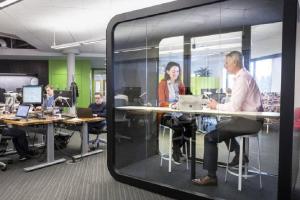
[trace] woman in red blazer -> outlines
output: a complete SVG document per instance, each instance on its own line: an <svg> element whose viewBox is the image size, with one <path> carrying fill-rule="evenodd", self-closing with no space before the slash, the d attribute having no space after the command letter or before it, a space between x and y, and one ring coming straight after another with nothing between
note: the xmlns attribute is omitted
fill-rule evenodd
<svg viewBox="0 0 300 200"><path fill-rule="evenodd" d="M179 98L179 95L185 95L185 87L181 79L181 69L179 64L175 62L169 62L166 67L165 72L164 78L160 81L158 94L159 98L159 106L166 107L168 106L174 108L177 106L176 104ZM162 124L171 128L174 130L173 139L173 152L172 156L174 164L180 164L180 157L183 157L180 149L184 144L186 140L185 138L191 137L193 131L196 129L194 121L187 121L187 117L181 113L168 113L163 115L161 122Z"/></svg>
<svg viewBox="0 0 300 200"><path fill-rule="evenodd" d="M185 87L182 81L181 80L181 69L179 64L174 62L169 62L166 67L165 72L164 79L161 80L159 84L159 104L161 107L165 107L169 106L170 103L176 103L178 100L179 95L184 95L185 93ZM169 87L175 87L173 92L177 92L175 98L170 97L169 88Z"/></svg>

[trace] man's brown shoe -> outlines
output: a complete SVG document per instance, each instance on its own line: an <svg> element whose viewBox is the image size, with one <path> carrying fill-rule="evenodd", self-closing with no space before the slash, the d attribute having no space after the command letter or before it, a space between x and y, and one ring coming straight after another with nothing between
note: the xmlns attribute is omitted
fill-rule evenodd
<svg viewBox="0 0 300 200"><path fill-rule="evenodd" d="M192 182L195 184L205 186L216 186L218 185L217 181L217 177L215 177L205 176L205 177L197 179L193 179Z"/></svg>

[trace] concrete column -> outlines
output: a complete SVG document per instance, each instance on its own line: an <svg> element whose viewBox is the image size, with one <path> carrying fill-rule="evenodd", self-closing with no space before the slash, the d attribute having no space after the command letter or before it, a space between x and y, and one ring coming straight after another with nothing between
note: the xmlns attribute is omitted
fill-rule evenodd
<svg viewBox="0 0 300 200"><path fill-rule="evenodd" d="M75 82L75 54L73 53L68 53L67 56L67 85L69 89L71 84L71 82L73 81L73 77Z"/></svg>
<svg viewBox="0 0 300 200"><path fill-rule="evenodd" d="M70 88L71 83L74 81L76 82L75 75L75 55L80 53L78 49L66 49L62 52L66 54L67 54L67 90L71 89ZM73 114L77 114L76 113L75 105L74 105L70 108L69 112Z"/></svg>

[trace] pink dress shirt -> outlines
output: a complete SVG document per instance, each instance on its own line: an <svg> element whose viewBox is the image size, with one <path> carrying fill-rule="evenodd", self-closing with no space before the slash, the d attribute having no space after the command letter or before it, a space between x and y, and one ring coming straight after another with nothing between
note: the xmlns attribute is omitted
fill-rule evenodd
<svg viewBox="0 0 300 200"><path fill-rule="evenodd" d="M232 94L231 98L229 102L224 104L217 104L217 110L226 111L248 111L252 112L263 111L262 109L262 105L260 92L258 87L255 81L246 69L242 68L234 77L234 85L232 89Z"/></svg>

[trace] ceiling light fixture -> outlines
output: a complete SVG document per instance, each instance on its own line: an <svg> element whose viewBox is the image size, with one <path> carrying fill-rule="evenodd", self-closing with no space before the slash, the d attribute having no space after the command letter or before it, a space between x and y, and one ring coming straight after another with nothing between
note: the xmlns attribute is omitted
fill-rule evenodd
<svg viewBox="0 0 300 200"><path fill-rule="evenodd" d="M0 9L1 9L8 6L12 5L20 1L23 1L21 0L0 0Z"/></svg>
<svg viewBox="0 0 300 200"><path fill-rule="evenodd" d="M51 48L54 49L58 50L63 49L75 47L77 47L81 46L81 44L77 42L73 42L75 43L69 43L58 45L52 45Z"/></svg>
<svg viewBox="0 0 300 200"><path fill-rule="evenodd" d="M56 45L54 41L54 45L51 46L52 49L56 49L57 50L70 48L77 47L85 45L93 44L98 43L106 40L104 39L94 39L90 40L87 40L70 43L68 43L57 45Z"/></svg>

